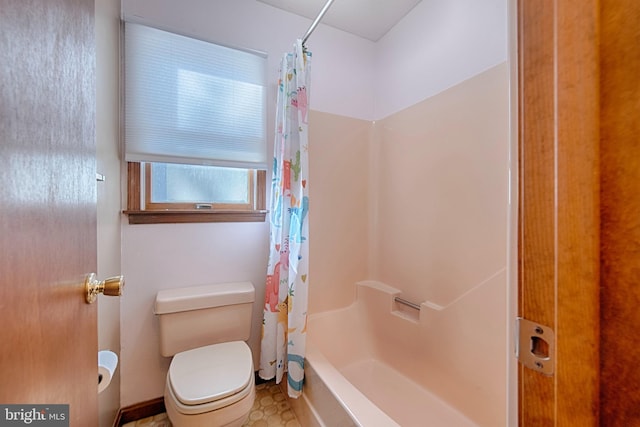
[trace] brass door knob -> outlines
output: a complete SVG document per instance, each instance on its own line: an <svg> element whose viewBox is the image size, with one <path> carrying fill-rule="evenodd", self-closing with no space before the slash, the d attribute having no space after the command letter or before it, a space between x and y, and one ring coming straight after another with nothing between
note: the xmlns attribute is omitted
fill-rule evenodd
<svg viewBox="0 0 640 427"><path fill-rule="evenodd" d="M85 288L86 302L89 304L93 303L96 299L98 294L102 293L108 296L118 296L122 295L125 282L123 276L116 276L100 281L96 277L96 273L90 273L85 280Z"/></svg>

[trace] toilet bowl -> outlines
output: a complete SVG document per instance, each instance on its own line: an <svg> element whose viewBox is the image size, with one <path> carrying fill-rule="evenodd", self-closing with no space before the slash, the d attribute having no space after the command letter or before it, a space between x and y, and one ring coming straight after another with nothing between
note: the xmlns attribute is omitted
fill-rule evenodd
<svg viewBox="0 0 640 427"><path fill-rule="evenodd" d="M164 398L168 416L175 426L241 426L247 418L255 398L255 385L251 352L248 346L242 341L211 345L183 352L176 355L172 361L167 376Z"/></svg>
<svg viewBox="0 0 640 427"><path fill-rule="evenodd" d="M254 288L250 282L209 285L160 291L156 298L155 312L159 319L161 352L165 356L173 356L166 378L164 400L167 414L174 427L228 427L241 426L247 419L255 398L255 384L252 352L246 343L250 329Z"/></svg>

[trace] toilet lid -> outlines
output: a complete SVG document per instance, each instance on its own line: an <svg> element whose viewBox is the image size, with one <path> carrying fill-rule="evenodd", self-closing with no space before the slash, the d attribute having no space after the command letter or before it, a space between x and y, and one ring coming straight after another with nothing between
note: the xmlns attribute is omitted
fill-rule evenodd
<svg viewBox="0 0 640 427"><path fill-rule="evenodd" d="M168 378L173 391L177 399L185 405L200 405L229 397L245 389L253 379L253 363L250 349L242 340L211 345L190 350L176 354L169 367Z"/></svg>

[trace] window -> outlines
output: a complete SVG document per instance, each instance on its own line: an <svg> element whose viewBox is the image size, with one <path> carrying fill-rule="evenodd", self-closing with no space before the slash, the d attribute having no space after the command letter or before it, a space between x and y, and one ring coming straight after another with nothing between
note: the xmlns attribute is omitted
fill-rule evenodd
<svg viewBox="0 0 640 427"><path fill-rule="evenodd" d="M128 215L130 224L205 222L263 222L266 214L266 170L227 169L218 167L153 163L137 163L129 162L128 167L128 209L124 212Z"/></svg>
<svg viewBox="0 0 640 427"><path fill-rule="evenodd" d="M266 184L266 85L265 81L266 55L226 47L141 25L127 22L125 26L124 91L124 111L125 157L128 163L129 192L127 212L130 223L236 221L264 221Z"/></svg>
<svg viewBox="0 0 640 427"><path fill-rule="evenodd" d="M161 209L172 208L175 204L175 208L192 209L196 203L195 208L212 208L208 203L215 204L223 208L251 209L253 194L253 170L249 170L234 168L223 168L207 166L157 163L145 163L145 184L146 206L153 205Z"/></svg>

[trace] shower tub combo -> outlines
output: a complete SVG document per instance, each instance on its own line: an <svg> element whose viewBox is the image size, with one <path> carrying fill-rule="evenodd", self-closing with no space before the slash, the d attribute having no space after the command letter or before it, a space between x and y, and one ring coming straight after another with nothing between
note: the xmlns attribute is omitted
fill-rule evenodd
<svg viewBox="0 0 640 427"><path fill-rule="evenodd" d="M357 300L348 307L309 316L304 391L301 398L289 400L302 425L314 426L411 427L441 427L506 426L506 352L504 348L506 329L504 318L491 308L503 299L505 274L497 274L448 306L442 307L429 303L409 305L399 298L400 291L379 282L369 281L357 283Z"/></svg>

